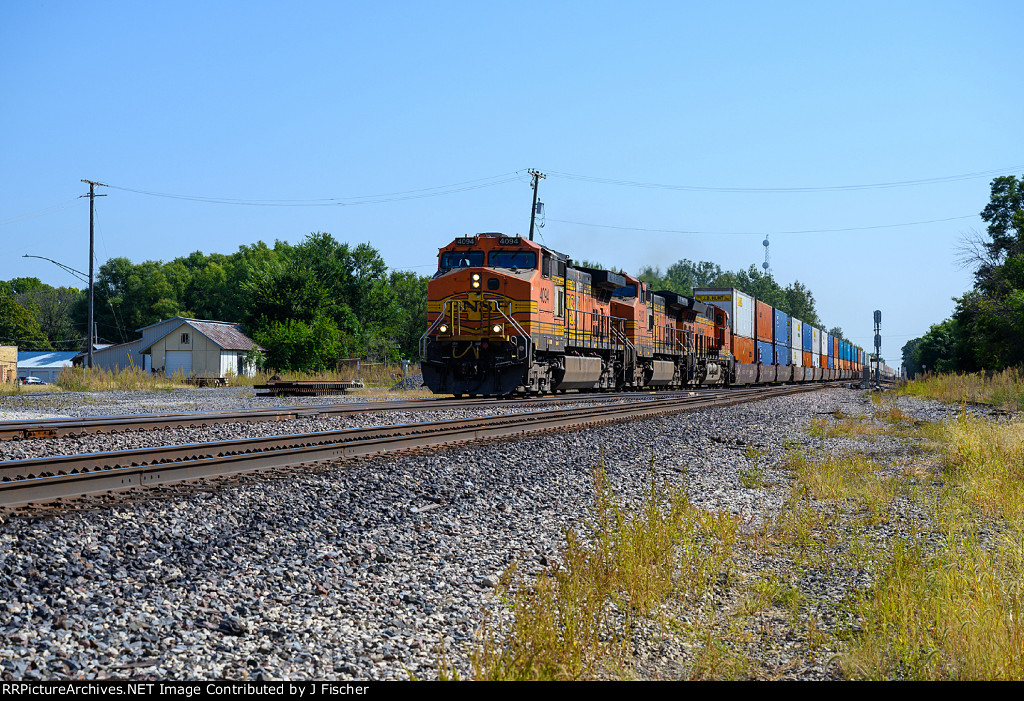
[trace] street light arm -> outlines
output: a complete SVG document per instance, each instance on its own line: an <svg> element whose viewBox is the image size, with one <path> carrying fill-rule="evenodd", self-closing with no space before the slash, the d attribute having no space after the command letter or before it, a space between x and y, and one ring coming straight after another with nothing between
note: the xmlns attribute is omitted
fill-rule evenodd
<svg viewBox="0 0 1024 701"><path fill-rule="evenodd" d="M81 272L52 259L40 256L26 254L22 257L43 259L55 264L59 267L70 273L79 277L84 282L88 283L88 278L85 273Z"/></svg>

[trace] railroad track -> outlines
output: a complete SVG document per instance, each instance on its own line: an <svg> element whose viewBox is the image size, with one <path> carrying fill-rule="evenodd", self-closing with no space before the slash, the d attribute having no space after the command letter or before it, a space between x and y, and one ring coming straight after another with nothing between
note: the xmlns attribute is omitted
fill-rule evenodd
<svg viewBox="0 0 1024 701"><path fill-rule="evenodd" d="M696 396L672 397L630 403L562 409L469 419L384 426L133 450L0 462L0 507L8 508L62 499L262 470L291 467L358 456L395 452L423 447L484 440L594 424L622 421L702 408L726 406L820 389L819 384L711 392Z"/></svg>
<svg viewBox="0 0 1024 701"><path fill-rule="evenodd" d="M659 393L574 394L521 399L433 399L295 406L283 406L215 412L179 412L96 417L0 421L0 441L24 439L43 439L90 434L177 428L189 428L228 423L248 423L280 421L386 411L412 411L519 406L525 407L582 401L606 402L668 396L691 396L704 390L677 390Z"/></svg>

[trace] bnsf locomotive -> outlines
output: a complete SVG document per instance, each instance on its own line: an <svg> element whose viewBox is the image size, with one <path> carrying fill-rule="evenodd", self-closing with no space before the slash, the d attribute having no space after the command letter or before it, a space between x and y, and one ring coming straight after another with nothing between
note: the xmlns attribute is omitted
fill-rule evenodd
<svg viewBox="0 0 1024 701"><path fill-rule="evenodd" d="M424 382L433 392L460 395L501 395L576 390L612 390L854 379L866 358L861 350L809 327L736 290L696 290L693 298L668 291L652 291L649 285L631 275L579 266L566 256L521 237L487 233L457 238L439 251L439 269L428 285L428 329L420 341Z"/></svg>

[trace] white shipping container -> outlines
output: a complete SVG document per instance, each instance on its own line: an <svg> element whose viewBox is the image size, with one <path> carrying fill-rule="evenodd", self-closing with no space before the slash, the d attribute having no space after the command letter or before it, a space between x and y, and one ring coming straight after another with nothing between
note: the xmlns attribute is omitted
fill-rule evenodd
<svg viewBox="0 0 1024 701"><path fill-rule="evenodd" d="M816 355L820 353L821 341L820 337L822 332L819 329L812 327L812 354Z"/></svg>
<svg viewBox="0 0 1024 701"><path fill-rule="evenodd" d="M802 366L802 351L797 348L791 348L791 364L795 366Z"/></svg>
<svg viewBox="0 0 1024 701"><path fill-rule="evenodd" d="M732 330L734 335L750 339L754 338L755 303L752 297L734 288L694 288L694 296L696 300L711 304L727 311L730 317Z"/></svg>
<svg viewBox="0 0 1024 701"><path fill-rule="evenodd" d="M790 318L791 341L790 345L792 349L802 350L803 328L803 322L797 319Z"/></svg>

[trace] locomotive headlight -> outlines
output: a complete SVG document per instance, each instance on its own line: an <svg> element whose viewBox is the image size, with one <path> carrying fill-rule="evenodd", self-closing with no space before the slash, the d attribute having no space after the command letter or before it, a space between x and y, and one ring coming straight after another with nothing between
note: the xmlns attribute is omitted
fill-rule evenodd
<svg viewBox="0 0 1024 701"><path fill-rule="evenodd" d="M492 326L492 332L496 334L500 334L502 331L502 325L498 324L496 324Z"/></svg>
<svg viewBox="0 0 1024 701"><path fill-rule="evenodd" d="M447 333L448 329L448 328L447 324L443 324L439 326L439 331L442 333Z"/></svg>
<svg viewBox="0 0 1024 701"><path fill-rule="evenodd" d="M475 280L471 282L471 286L474 288L479 288L481 284L479 280Z"/></svg>
<svg viewBox="0 0 1024 701"><path fill-rule="evenodd" d="M481 278L480 274L476 273L472 273L472 280L475 281L479 281Z"/></svg>

